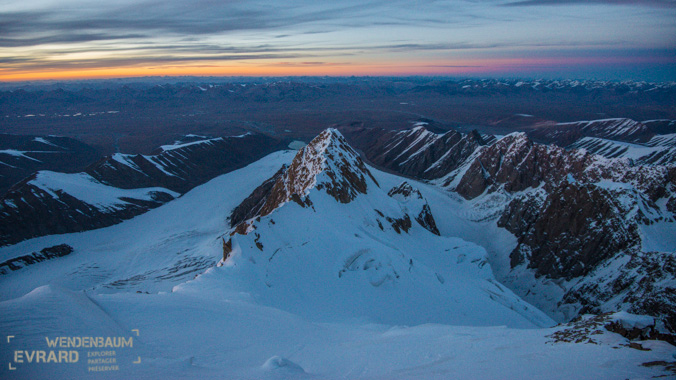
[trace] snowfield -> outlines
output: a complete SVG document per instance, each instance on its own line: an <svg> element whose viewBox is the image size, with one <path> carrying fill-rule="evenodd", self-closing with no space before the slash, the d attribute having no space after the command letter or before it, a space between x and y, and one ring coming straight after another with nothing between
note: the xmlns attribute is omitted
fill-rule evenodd
<svg viewBox="0 0 676 380"><path fill-rule="evenodd" d="M673 361L674 347L662 341L639 342L645 350L630 348L627 338L603 330L581 343L560 341L554 334L566 329L500 284L493 275L501 270L498 253L511 251L516 244L515 237L480 219L486 210L475 209L435 187L406 179L428 201L441 235L436 236L414 221L408 232L397 233L390 225L378 226L379 211L394 218L403 216L414 206L386 194L405 179L369 167L380 187L369 182L368 194L360 194L351 202L343 205L316 187L308 192L312 208L289 202L255 223L256 229L247 235L234 235L232 256L218 267L231 229L226 217L258 186L294 158L296 151L276 152L244 168L219 177L154 210L114 226L81 233L47 236L0 248L0 262L64 243L74 247L73 254L35 264L0 276L0 329L2 333L0 379L81 378L112 379L640 379L671 374L660 365L642 366L644 362ZM133 347L49 347L45 339L60 337L133 337ZM53 350L77 351L79 359L76 363L29 363L25 352L18 363L16 351L48 351ZM625 318L638 325L644 320Z"/></svg>

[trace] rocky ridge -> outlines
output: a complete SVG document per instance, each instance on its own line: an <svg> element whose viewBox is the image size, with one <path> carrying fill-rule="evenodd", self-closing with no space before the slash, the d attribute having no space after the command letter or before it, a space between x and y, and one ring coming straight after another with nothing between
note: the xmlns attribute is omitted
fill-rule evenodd
<svg viewBox="0 0 676 380"><path fill-rule="evenodd" d="M614 118L612 119L607 119L562 123L558 123L534 128L528 131L529 136L537 141L545 143L553 143L559 146L564 147L569 146L581 138L586 137L593 137L611 140L633 143L647 143L652 137L656 135L649 126L641 122L630 119L622 118Z"/></svg>
<svg viewBox="0 0 676 380"><path fill-rule="evenodd" d="M510 263L513 273L532 273L539 283L551 280L559 281L565 292L549 310L573 306L573 311L567 311L568 317L573 317L581 311L606 311L629 310L664 318L671 329L675 327L673 320L676 315L676 303L663 297L660 293L676 287L675 277L666 268L659 277L647 270L628 270L642 267L643 261L634 258L634 264L621 267L604 282L616 282L611 291L593 286L590 280L612 262L620 262L626 257L650 256L668 268L670 254L644 252L645 226L676 220L676 172L673 167L657 166L636 166L626 159L611 160L579 151L534 143L524 134L514 134L505 137L493 145L482 149L474 160L449 178L445 184L467 199L480 199L494 193L506 194L507 203L498 215L497 225L506 229L517 237L517 244L510 254ZM665 301L658 307L646 304L638 294ZM624 300L610 304L610 297L615 292L624 293Z"/></svg>
<svg viewBox="0 0 676 380"><path fill-rule="evenodd" d="M256 222L291 201L305 208L315 209L308 193L313 189L326 193L338 203L346 204L352 202L356 197L380 186L357 153L347 142L338 130L330 128L320 134L298 152L288 167L283 167L272 177L258 187L231 213L229 219L232 229L231 236L238 234L246 235L254 230ZM421 226L434 234L439 235L435 220L429 205L419 191L406 182L388 191L389 197L396 199L400 205L399 215L388 215L383 211L375 209L377 225L384 231L387 225L398 233L407 232L411 227L412 219L418 222ZM224 240L224 261L228 258L232 248L232 242Z"/></svg>
<svg viewBox="0 0 676 380"><path fill-rule="evenodd" d="M245 135L240 137L205 139L195 139L160 148L158 154L149 156L116 154L105 158L87 168L84 172L69 174L46 171L38 172L15 185L0 198L0 245L13 244L26 239L45 235L77 232L109 226L143 213L175 198L196 186L224 173L244 166L281 146L278 140L262 135Z"/></svg>
<svg viewBox="0 0 676 380"><path fill-rule="evenodd" d="M393 131L381 129L371 129L360 127L346 127L340 128L348 139L357 149L361 150L369 161L380 167L388 169L407 176L423 179L436 179L459 167L478 147L486 145L492 140L494 136L482 136L479 132L475 131L465 134L451 130L441 135L427 130L424 122L416 123L415 128L399 131Z"/></svg>
<svg viewBox="0 0 676 380"><path fill-rule="evenodd" d="M41 170L47 170L70 173L82 171L89 165L100 158L98 151L93 147L71 138L55 136L40 136L0 134L0 193L4 193L13 185L34 173Z"/></svg>
<svg viewBox="0 0 676 380"><path fill-rule="evenodd" d="M676 278L669 269L673 252L653 252L651 247L646 248L646 234L653 225L672 224L676 219L676 171L673 166L653 165L639 165L627 158L610 159L583 151L536 143L524 133L513 133L489 145L479 146L452 170L431 182L462 196L477 207L492 210L482 221L492 220L517 237L517 244L510 254L510 274L502 280L531 302L554 314L562 312L566 321L582 312L600 312L628 310L661 318L671 329L675 328L676 303L667 296L676 286ZM564 293L545 301L534 295L549 291L542 284L554 281ZM602 281L610 288L596 287L591 279L599 280L600 273L605 273ZM638 133L645 130L625 123L624 128ZM414 176L411 172L402 171L401 166L389 165L390 169ZM532 278L528 290L522 284L523 276ZM603 271L609 266L618 269L610 274ZM383 151L378 144L373 144L375 154ZM660 300L647 303L648 299ZM417 136L425 136L419 130Z"/></svg>
<svg viewBox="0 0 676 380"><path fill-rule="evenodd" d="M351 313L383 320L412 317L415 323L458 319L478 313L489 319L491 313L478 312L477 304L496 305L509 308L505 315L527 317L526 325L551 325L551 320L495 282L483 248L458 238L441 236L430 203L409 181L397 182L396 178L377 172L377 179L337 130L328 128L297 153L291 162L251 192L230 214L231 227L222 236L223 257L218 266L234 276L240 276L257 289L256 296L275 304L280 299L301 297L306 303L310 300L322 314L330 318ZM401 304L409 297L416 299L416 308ZM382 312L393 308L402 309L401 313ZM422 320L415 310L426 310ZM459 312L439 311L449 307ZM302 279L304 286L298 287L298 279ZM299 291L288 292L290 286Z"/></svg>

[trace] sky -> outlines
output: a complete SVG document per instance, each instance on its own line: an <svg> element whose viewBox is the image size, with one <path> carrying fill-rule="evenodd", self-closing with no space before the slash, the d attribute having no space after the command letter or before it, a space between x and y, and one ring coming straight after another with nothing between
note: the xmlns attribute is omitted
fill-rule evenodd
<svg viewBox="0 0 676 380"><path fill-rule="evenodd" d="M423 0L413 1L391 0L266 0L34 0L14 1L0 0L0 81L179 75L240 76L333 75L337 76L444 75L467 77L561 78L664 81L676 79L676 0Z"/></svg>

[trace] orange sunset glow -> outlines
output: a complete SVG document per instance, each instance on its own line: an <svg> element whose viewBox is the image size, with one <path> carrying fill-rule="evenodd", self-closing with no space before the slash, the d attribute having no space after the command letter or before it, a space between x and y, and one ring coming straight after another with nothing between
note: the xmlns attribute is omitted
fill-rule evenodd
<svg viewBox="0 0 676 380"><path fill-rule="evenodd" d="M484 3L465 1L442 2L424 1L413 7L380 1L317 5L300 0L293 6L264 6L254 1L222 2L199 2L189 6L176 1L147 5L153 12L144 12L144 3L120 5L92 3L89 7L69 0L58 5L37 2L9 3L0 13L5 21L0 28L0 81L49 80L151 76L389 76L393 75L522 76L613 78L676 79L676 9L670 1L600 1L590 2L512 1Z"/></svg>

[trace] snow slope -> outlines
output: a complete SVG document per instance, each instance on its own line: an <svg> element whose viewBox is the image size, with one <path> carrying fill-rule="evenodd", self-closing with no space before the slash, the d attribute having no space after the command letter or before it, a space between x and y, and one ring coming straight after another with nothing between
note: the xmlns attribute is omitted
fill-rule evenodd
<svg viewBox="0 0 676 380"><path fill-rule="evenodd" d="M279 152L249 166L247 170L241 170L221 176L161 207L115 226L79 233L46 236L29 240L0 249L0 262L5 260L66 242L74 248L74 252L52 264L38 265L12 273L10 282L5 278L0 278L0 298L4 300L21 296L40 286L52 283L72 289L94 288L98 291L170 291L173 286L214 265L222 256L220 236L228 230L226 219L228 214L246 195L246 189L252 189L292 158L293 153Z"/></svg>
<svg viewBox="0 0 676 380"><path fill-rule="evenodd" d="M54 198L58 200L59 196L57 193L65 193L81 201L100 209L117 208L129 203L124 198L150 201L154 200L151 194L159 192L167 193L172 197L179 197L179 193L160 187L132 189L121 189L103 184L86 173L78 173L70 174L47 171L41 171L36 174L36 177L28 182L29 185L33 185L49 193Z"/></svg>
<svg viewBox="0 0 676 380"><path fill-rule="evenodd" d="M670 359L674 347L662 342L641 343L652 351L630 349L626 339L606 331L595 337L599 344L557 342L551 335L566 327L538 327L552 322L495 281L486 259L486 250L465 240L479 240L470 222L445 218L462 210L452 210L458 203L437 189L409 180L426 198L439 224L440 238L414 222L408 232L396 233L391 226L377 227L375 207L389 217L402 217L408 210L401 201L386 195L389 189L400 184L403 179L368 168L379 187L368 181L368 191L343 205L322 189L310 188L307 194L314 208L288 202L256 223L256 229L248 235L235 235L237 248L222 267L216 267L229 231L227 216L253 189L291 161L295 152L278 152L237 171L219 177L154 210L114 226L82 233L45 236L0 249L0 261L66 242L74 248L74 253L0 276L0 331L15 338L1 346L0 359L9 364L16 350L48 350L44 337L73 336L133 336L133 347L116 349L117 371L89 372L86 353L97 350L79 348L79 363L43 364L14 363L16 371L0 365L0 379L34 379L38 378L233 379L446 379L450 378L483 379L567 379L644 378L665 374L661 367L643 367L641 363Z"/></svg>

